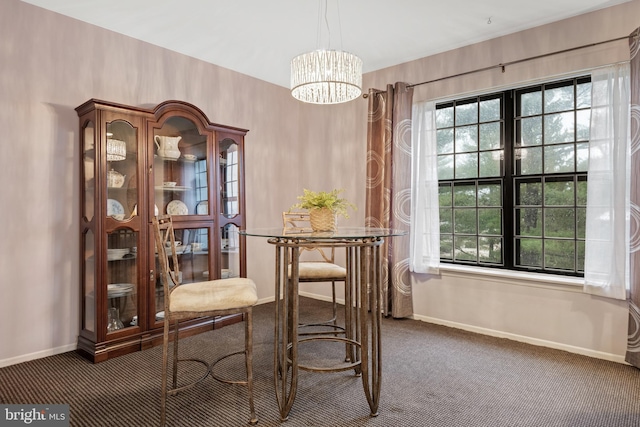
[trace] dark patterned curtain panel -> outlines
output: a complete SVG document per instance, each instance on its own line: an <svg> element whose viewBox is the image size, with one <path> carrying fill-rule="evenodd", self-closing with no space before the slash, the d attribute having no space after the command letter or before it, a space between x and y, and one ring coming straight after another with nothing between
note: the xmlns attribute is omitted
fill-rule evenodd
<svg viewBox="0 0 640 427"><path fill-rule="evenodd" d="M631 213L630 233L631 237L630 244L630 289L628 343L626 357L626 361L635 366L640 368L640 38L640 28L638 28L629 36L630 52L630 93L631 113L630 128L631 150L631 182L630 191Z"/></svg>
<svg viewBox="0 0 640 427"><path fill-rule="evenodd" d="M369 89L369 98L367 148L366 225L372 227L390 228L410 231L411 157L411 123L413 88L408 88L405 83L396 83L395 87L389 84L386 91ZM410 316L413 312L409 267L409 235L390 238L384 244L382 252L386 258L384 265L383 290L384 314L399 318Z"/></svg>

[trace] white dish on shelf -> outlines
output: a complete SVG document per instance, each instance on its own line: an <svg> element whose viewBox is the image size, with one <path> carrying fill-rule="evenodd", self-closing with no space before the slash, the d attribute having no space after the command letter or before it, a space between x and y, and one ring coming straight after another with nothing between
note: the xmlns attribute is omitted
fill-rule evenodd
<svg viewBox="0 0 640 427"><path fill-rule="evenodd" d="M163 182L163 186L166 187L175 187L177 183L178 182Z"/></svg>
<svg viewBox="0 0 640 427"><path fill-rule="evenodd" d="M207 200L199 202L196 206L196 213L199 215L207 215L208 213L208 201L205 201Z"/></svg>
<svg viewBox="0 0 640 427"><path fill-rule="evenodd" d="M161 311L156 313L156 320L163 320L165 316L165 312L163 311Z"/></svg>
<svg viewBox="0 0 640 427"><path fill-rule="evenodd" d="M197 160L197 156L192 154L183 154L184 159L185 159L189 161L193 161Z"/></svg>
<svg viewBox="0 0 640 427"><path fill-rule="evenodd" d="M120 220L124 219L125 213L124 208L121 203L114 199L107 199L107 216L111 216L115 219Z"/></svg>
<svg viewBox="0 0 640 427"><path fill-rule="evenodd" d="M108 297L110 298L126 296L128 294L132 292L135 285L130 283L119 283L115 284L108 284L107 289Z"/></svg>
<svg viewBox="0 0 640 427"><path fill-rule="evenodd" d="M183 186L177 186L179 185L173 186L167 186L164 185L160 186L156 186L155 188L156 190L173 191L185 191L193 189L191 187Z"/></svg>
<svg viewBox="0 0 640 427"><path fill-rule="evenodd" d="M182 201L178 200L172 200L167 206L166 210L167 214L172 215L188 215L188 208Z"/></svg>
<svg viewBox="0 0 640 427"><path fill-rule="evenodd" d="M114 260L121 259L127 254L131 251L127 248L123 249L107 249L107 259L110 260Z"/></svg>

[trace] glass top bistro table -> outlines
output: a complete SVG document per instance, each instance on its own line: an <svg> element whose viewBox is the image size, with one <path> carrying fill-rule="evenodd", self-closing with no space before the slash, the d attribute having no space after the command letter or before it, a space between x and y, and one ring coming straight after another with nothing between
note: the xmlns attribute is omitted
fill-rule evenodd
<svg viewBox="0 0 640 427"><path fill-rule="evenodd" d="M275 245L275 296L274 383L281 421L286 420L293 405L297 390L299 369L316 372L333 372L354 369L355 374L361 376L365 394L372 416L378 415L382 369L381 358L381 322L382 316L381 283L383 276L383 257L381 253L385 237L405 235L405 231L369 227L340 228L331 232L292 232L281 227L240 230L240 234L267 238L269 243ZM345 306L353 308L345 311L345 328L343 336L333 333L301 338L298 332L299 307L298 300L298 288L299 282L298 263L301 249L311 246L345 248L347 276L345 290ZM321 340L345 342L346 358L333 366L312 366L299 363L298 343Z"/></svg>

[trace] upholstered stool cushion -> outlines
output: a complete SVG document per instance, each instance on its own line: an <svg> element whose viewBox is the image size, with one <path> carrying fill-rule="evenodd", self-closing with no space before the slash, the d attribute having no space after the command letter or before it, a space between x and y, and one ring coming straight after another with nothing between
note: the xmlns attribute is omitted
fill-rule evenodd
<svg viewBox="0 0 640 427"><path fill-rule="evenodd" d="M346 268L340 266L335 264L324 262L299 262L299 280L310 279L344 279L346 276ZM289 275L291 274L291 270L289 266Z"/></svg>
<svg viewBox="0 0 640 427"><path fill-rule="evenodd" d="M254 282L250 279L244 278L231 278L227 279L222 279L184 284L178 287L171 293L170 302L170 312L203 312L213 310L222 310L252 306L256 304L258 300L256 286Z"/></svg>

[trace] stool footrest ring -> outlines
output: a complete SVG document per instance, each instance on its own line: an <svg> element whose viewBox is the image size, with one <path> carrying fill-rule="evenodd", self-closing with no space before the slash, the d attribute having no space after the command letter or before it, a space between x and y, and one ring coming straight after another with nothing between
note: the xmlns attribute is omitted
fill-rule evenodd
<svg viewBox="0 0 640 427"><path fill-rule="evenodd" d="M190 383L182 386L167 390L167 395L175 395L181 391L191 388L205 379L211 374L211 370L212 366L203 360L197 359L178 359L177 361L178 363L183 362L196 362L201 364L206 367L206 371L201 377Z"/></svg>

